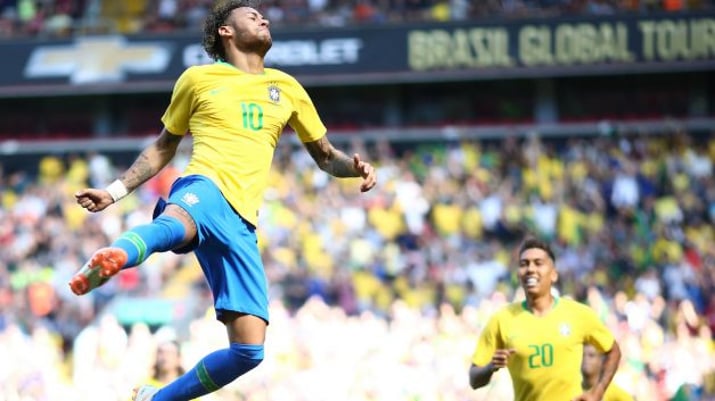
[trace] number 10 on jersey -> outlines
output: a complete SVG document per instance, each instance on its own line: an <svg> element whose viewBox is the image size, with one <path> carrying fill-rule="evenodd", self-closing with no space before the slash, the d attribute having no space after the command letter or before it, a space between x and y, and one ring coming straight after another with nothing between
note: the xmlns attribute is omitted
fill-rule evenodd
<svg viewBox="0 0 715 401"><path fill-rule="evenodd" d="M250 129L254 131L260 131L263 127L263 111L260 105L253 103L243 103L242 101L241 106L242 110L242 114L243 128Z"/></svg>

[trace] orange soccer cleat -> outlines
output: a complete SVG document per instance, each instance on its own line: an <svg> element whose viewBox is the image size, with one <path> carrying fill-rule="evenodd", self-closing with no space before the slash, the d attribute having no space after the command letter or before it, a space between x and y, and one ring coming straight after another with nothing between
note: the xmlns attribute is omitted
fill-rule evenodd
<svg viewBox="0 0 715 401"><path fill-rule="evenodd" d="M112 276L116 275L127 262L128 257L125 251L120 248L112 247L98 249L90 259L74 276L69 283L71 290L77 295L83 295L107 282Z"/></svg>

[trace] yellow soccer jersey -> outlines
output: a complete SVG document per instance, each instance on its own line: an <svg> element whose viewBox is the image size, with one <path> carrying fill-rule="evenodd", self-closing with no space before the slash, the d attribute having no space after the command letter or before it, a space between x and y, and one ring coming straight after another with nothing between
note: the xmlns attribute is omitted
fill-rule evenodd
<svg viewBox="0 0 715 401"><path fill-rule="evenodd" d="M284 127L290 124L303 142L315 141L324 136L326 131L309 96L301 85L291 76L275 69L266 68L264 74L259 75L246 73L223 61L214 64L190 67L180 76L175 85L170 104L162 118L163 124L170 133L180 136L190 132L193 137L193 152L189 163L183 175L199 174L208 177L218 186L228 201L238 213L252 224L256 225L258 211L267 182L274 151Z"/></svg>
<svg viewBox="0 0 715 401"><path fill-rule="evenodd" d="M604 394L602 401L634 401L634 398L630 394L620 387L613 383L611 383L607 388Z"/></svg>
<svg viewBox="0 0 715 401"><path fill-rule="evenodd" d="M476 366L484 366L489 363L496 349L515 349L515 354L510 357L508 367L513 384L515 401L567 401L582 393L580 368L584 343L593 344L601 353L610 350L615 338L589 307L573 300L556 298L554 307L547 315L540 317L536 316L529 311L525 302L511 304L495 314L489 321L480 336L472 361Z"/></svg>

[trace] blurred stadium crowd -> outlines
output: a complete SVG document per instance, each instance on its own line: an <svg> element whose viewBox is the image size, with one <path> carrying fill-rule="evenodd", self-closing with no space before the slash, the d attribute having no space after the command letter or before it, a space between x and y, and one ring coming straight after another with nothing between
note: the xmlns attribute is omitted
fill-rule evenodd
<svg viewBox="0 0 715 401"><path fill-rule="evenodd" d="M481 1L453 0L263 0L261 8L274 27L315 25L337 27L359 24L380 24L401 22L446 21L487 18L552 17L562 15L607 15L621 13L673 12L714 8L713 0L485 0ZM114 1L88 0L1 0L0 5L0 37L6 38L27 36L60 37L77 34L163 32L181 30L198 30L214 0L136 0Z"/></svg>
<svg viewBox="0 0 715 401"><path fill-rule="evenodd" d="M509 400L511 390L508 375L500 374L491 386L476 392L469 390L466 372L480 330L495 309L519 296L513 270L513 248L527 231L556 243L561 293L591 304L614 331L625 353L616 381L642 401L692 400L715 395L715 252L713 248L715 212L715 135L668 134L555 139L532 136L499 140L436 142L405 147L392 143L351 143L351 150L370 155L379 167L380 184L376 191L359 196L357 182L334 180L314 168L308 153L284 139L279 148L258 231L273 299L266 360L261 366L208 400ZM103 154L43 157L34 176L26 170L0 173L0 264L9 268L0 270L0 369L0 400L127 400L129 388L150 375L157 344L177 339L182 345L183 363L189 368L203 354L224 344L226 334L211 314L211 299L192 255L158 254L85 297L73 297L66 284L71 275L95 249L105 245L126 227L149 220L156 197L164 194L187 158L183 153L174 164L131 196L101 214L87 214L73 203L72 192L86 185L104 186L123 167ZM167 299L196 299L189 310L173 311L187 317L185 327L173 322L150 328L140 322L125 323L105 311L124 293L136 298L160 294Z"/></svg>

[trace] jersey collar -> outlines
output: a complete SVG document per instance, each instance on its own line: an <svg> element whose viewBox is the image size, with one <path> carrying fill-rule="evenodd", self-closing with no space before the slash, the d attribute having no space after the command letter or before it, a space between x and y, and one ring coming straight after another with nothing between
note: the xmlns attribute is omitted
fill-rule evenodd
<svg viewBox="0 0 715 401"><path fill-rule="evenodd" d="M533 312L529 307L526 300L523 300L521 304L522 308L526 311L533 314ZM553 296L554 301L551 310L554 310L558 304L559 303L560 297L556 296Z"/></svg>

